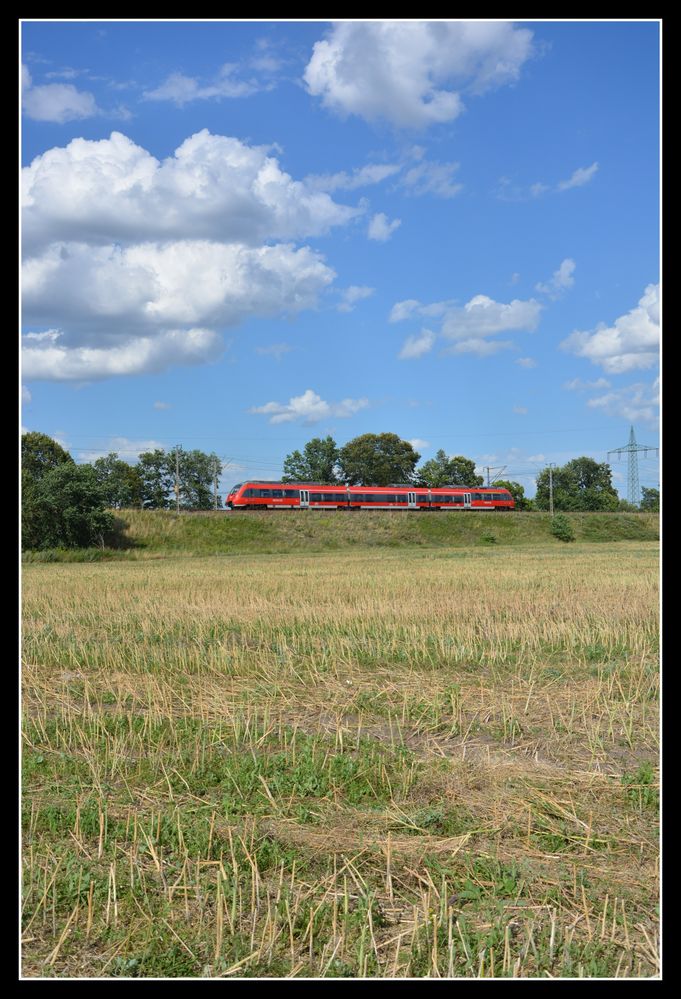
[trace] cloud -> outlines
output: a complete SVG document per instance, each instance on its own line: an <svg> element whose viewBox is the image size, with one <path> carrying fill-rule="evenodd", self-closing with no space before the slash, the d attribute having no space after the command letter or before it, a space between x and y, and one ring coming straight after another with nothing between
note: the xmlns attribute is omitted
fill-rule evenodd
<svg viewBox="0 0 681 999"><path fill-rule="evenodd" d="M78 243L55 244L39 257L29 259L23 267L24 319L35 326L48 314L56 320L60 330L86 337L88 330L95 328L115 337L122 321L139 329L202 323L233 325L249 316L293 313L315 306L318 295L335 277L320 255L306 247L295 249L290 243L254 248L232 244L226 245L204 240L186 240L166 243L143 243L123 249L117 245L93 247Z"/></svg>
<svg viewBox="0 0 681 999"><path fill-rule="evenodd" d="M26 378L49 378L49 365L54 363L54 379L87 378L88 364L93 378L161 370L178 363L196 363L216 357L223 340L209 328L234 325L251 316L293 314L316 305L319 294L332 282L335 273L308 247L297 249L287 244L255 248L196 240L160 244L146 243L130 247L90 247L84 244L55 244L40 256L27 261L23 268L24 320L34 326L47 319L60 329L25 336L24 369Z"/></svg>
<svg viewBox="0 0 681 999"><path fill-rule="evenodd" d="M554 300L560 298L565 291L574 285L574 279L573 275L576 265L574 261L570 258L566 258L562 262L559 268L554 272L550 281L544 284L538 283L535 287L536 290Z"/></svg>
<svg viewBox="0 0 681 999"><path fill-rule="evenodd" d="M129 462L135 462L142 453L165 449L162 443L152 439L144 440L134 440L121 436L110 437L107 445L101 448L79 451L78 456L78 462L90 463L111 453L117 454L120 459Z"/></svg>
<svg viewBox="0 0 681 999"><path fill-rule="evenodd" d="M160 411L167 410L172 408L172 404L166 402L160 401L154 401L153 408Z"/></svg>
<svg viewBox="0 0 681 999"><path fill-rule="evenodd" d="M575 378L570 381L565 383L563 387L570 391L583 392L608 388L612 385L608 380L601 378L594 381L586 382L579 378Z"/></svg>
<svg viewBox="0 0 681 999"><path fill-rule="evenodd" d="M621 374L632 370L649 368L657 364L660 338L659 284L647 286L637 306L625 315L620 317L609 327L602 323L591 331L576 331L560 343L561 348L601 366L609 374Z"/></svg>
<svg viewBox="0 0 681 999"><path fill-rule="evenodd" d="M588 400L587 404L589 408L604 410L608 415L621 418L632 424L637 423L643 423L650 427L657 427L659 419L659 377L650 384L638 383L627 386Z"/></svg>
<svg viewBox="0 0 681 999"><path fill-rule="evenodd" d="M558 183L557 190L562 191L587 184L594 176L598 169L598 163L594 162L590 167L576 169L568 180L565 180Z"/></svg>
<svg viewBox="0 0 681 999"><path fill-rule="evenodd" d="M257 245L268 240L295 239L324 234L334 226L346 224L364 210L336 204L327 193L312 190L282 170L276 158L265 147L249 146L235 138L214 135L205 129L184 140L174 154L161 162L120 132L114 131L107 140L75 139L63 148L56 147L35 158L23 172L23 239L25 252L33 253L50 241L65 240L99 243L198 238Z"/></svg>
<svg viewBox="0 0 681 999"><path fill-rule="evenodd" d="M222 339L216 332L207 329L168 330L154 337L138 337L110 347L78 347L52 346L41 348L26 347L22 354L22 375L30 380L69 381L95 381L115 376L158 373L179 365L203 364L218 357L222 350Z"/></svg>
<svg viewBox="0 0 681 999"><path fill-rule="evenodd" d="M445 350L446 355L470 353L482 357L490 356L502 350L510 349L514 347L513 341L487 340L475 337L460 340Z"/></svg>
<svg viewBox="0 0 681 999"><path fill-rule="evenodd" d="M350 173L341 171L334 174L316 175L309 175L305 178L304 182L309 189L330 192L337 190L352 190L366 186L374 185L399 172L402 168L402 164L369 164L360 168L356 168Z"/></svg>
<svg viewBox="0 0 681 999"><path fill-rule="evenodd" d="M514 406L512 411L516 414L521 415L527 415L528 411L527 407L519 406Z"/></svg>
<svg viewBox="0 0 681 999"><path fill-rule="evenodd" d="M342 292L343 301L337 307L339 312L352 312L357 302L372 296L376 292L374 288L366 286L353 286L346 289Z"/></svg>
<svg viewBox="0 0 681 999"><path fill-rule="evenodd" d="M425 440L417 438L409 439L408 443L416 450L420 452L430 448L430 443Z"/></svg>
<svg viewBox="0 0 681 999"><path fill-rule="evenodd" d="M527 369L531 369L537 367L537 361L530 357L524 357L522 358L517 358L514 363L522 367Z"/></svg>
<svg viewBox="0 0 681 999"><path fill-rule="evenodd" d="M532 54L532 32L504 22L460 21L441 22L395 21L374 22L348 21L333 25L325 39L317 42L304 74L309 93L321 99L326 108L343 116L357 115L370 122L384 119L398 127L417 128L453 120L465 109L460 89L476 94L516 80L523 64Z"/></svg>
<svg viewBox="0 0 681 999"><path fill-rule="evenodd" d="M157 101L169 101L182 108L185 104L198 100L233 98L246 97L265 89L270 89L270 84L263 84L254 79L246 80L235 79L235 74L240 68L234 64L226 63L212 80L201 84L197 78L187 76L178 72L169 75L165 81L155 89L145 91L142 96L142 100Z"/></svg>
<svg viewBox="0 0 681 999"><path fill-rule="evenodd" d="M507 304L499 303L484 295L477 295L462 307L450 307L445 314L441 331L444 337L451 340L467 340L472 337L480 339L510 330L534 330L538 323L542 306L534 300L523 301L515 299Z"/></svg>
<svg viewBox="0 0 681 999"><path fill-rule="evenodd" d="M533 331L538 324L542 306L533 299L527 301L515 300L507 304L499 303L484 295L476 295L462 307L452 302L439 302L424 306L416 300L406 300L395 304L390 314L390 322L402 321L417 316L442 317L439 335L430 330L423 330L419 336L412 336L407 339L399 356L402 360L418 357L432 348L438 335L441 339L451 342L445 352L449 354L471 353L484 357L514 346L513 341L490 339L501 333L513 330Z"/></svg>
<svg viewBox="0 0 681 999"><path fill-rule="evenodd" d="M419 358L431 350L436 340L436 334L428 329L424 329L417 335L409 336L406 340L398 356L401 360L410 360Z"/></svg>
<svg viewBox="0 0 681 999"><path fill-rule="evenodd" d="M30 391L27 387L22 385L21 390L21 398L22 404L28 404L32 401L32 396Z"/></svg>
<svg viewBox="0 0 681 999"><path fill-rule="evenodd" d="M462 184L454 182L453 177L460 165L458 162L441 163L436 161L429 161L424 159L406 171L398 180L397 187L404 189L407 193L419 196L430 194L444 198L451 198L457 195L463 188Z"/></svg>
<svg viewBox="0 0 681 999"><path fill-rule="evenodd" d="M51 84L34 87L29 85L23 95L23 108L26 116L35 121L60 123L92 117L101 113L92 94L88 92L80 91L70 84Z"/></svg>
<svg viewBox="0 0 681 999"><path fill-rule="evenodd" d="M309 425L328 418L345 418L350 417L360 410L368 406L369 402L367 398L355 399L345 399L337 403L330 403L325 401L311 389L307 389L301 396L291 398L288 404L282 404L278 402L270 402L262 406L250 408L249 413L267 415L271 424L299 421Z"/></svg>
<svg viewBox="0 0 681 999"><path fill-rule="evenodd" d="M587 168L579 168L575 170L569 179L558 182L555 186L539 181L527 186L513 182L508 176L502 176L499 180L494 193L499 200L511 202L521 202L540 198L547 194L553 194L577 187L583 186L589 182L598 170L598 163L596 162Z"/></svg>
<svg viewBox="0 0 681 999"><path fill-rule="evenodd" d="M388 218L384 213L376 213L370 221L367 233L369 239L382 242L387 241L401 224L401 220L397 218L390 222Z"/></svg>

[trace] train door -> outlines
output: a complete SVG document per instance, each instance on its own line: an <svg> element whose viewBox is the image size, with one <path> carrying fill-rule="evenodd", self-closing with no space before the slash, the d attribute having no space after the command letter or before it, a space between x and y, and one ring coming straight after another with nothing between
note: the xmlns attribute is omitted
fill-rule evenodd
<svg viewBox="0 0 681 999"><path fill-rule="evenodd" d="M300 492L300 508L305 509L309 507L309 491L301 489Z"/></svg>
<svg viewBox="0 0 681 999"><path fill-rule="evenodd" d="M472 509L472 498L470 493L465 493L463 497L464 503L464 509Z"/></svg>
<svg viewBox="0 0 681 999"><path fill-rule="evenodd" d="M408 509L417 509L416 500L416 496L415 492L408 492Z"/></svg>

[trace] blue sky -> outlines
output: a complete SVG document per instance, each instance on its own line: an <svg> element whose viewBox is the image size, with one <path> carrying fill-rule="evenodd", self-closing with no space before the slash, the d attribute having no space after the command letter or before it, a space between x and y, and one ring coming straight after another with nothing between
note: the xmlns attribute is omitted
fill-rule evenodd
<svg viewBox="0 0 681 999"><path fill-rule="evenodd" d="M331 434L340 445L362 433L391 431L412 442L425 461L441 448L522 483L530 496L541 468L586 454L605 462L608 450L627 444L632 423L639 443L659 445L659 25L657 21L79 22L22 22L22 427L56 436L80 462L113 451L132 462L140 450L176 445L216 452L226 461L222 488L249 477L278 478L284 457L313 437ZM658 461L653 453L638 458L641 485L658 487ZM626 498L627 462L613 460L613 481Z"/></svg>

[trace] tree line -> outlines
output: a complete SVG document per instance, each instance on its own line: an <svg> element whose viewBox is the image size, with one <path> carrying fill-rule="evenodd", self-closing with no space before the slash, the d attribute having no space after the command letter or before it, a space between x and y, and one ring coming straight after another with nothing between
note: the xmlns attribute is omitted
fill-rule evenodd
<svg viewBox="0 0 681 999"><path fill-rule="evenodd" d="M129 508L156 509L209 510L215 506L216 485L223 469L217 454L179 448L169 451L158 449L142 453L135 464L128 463L113 452L90 463L77 464L69 453L56 441L43 433L32 432L22 435L22 548L30 549L103 547L115 526L113 511ZM223 507L222 498L218 495L218 506Z"/></svg>
<svg viewBox="0 0 681 999"><path fill-rule="evenodd" d="M22 435L22 547L26 549L104 546L116 523L112 511L132 508L151 509L211 510L216 504L216 488L223 467L217 454L178 447L169 451L158 449L141 453L135 465L122 460L115 451L90 463L77 464L67 450L46 434L32 432ZM433 458L419 465L420 456L412 444L391 433L360 435L340 448L331 436L310 439L304 447L285 456L281 481L376 486L398 483L431 488L452 485L474 488L483 486L483 478L475 472L475 461L462 455L450 456L441 448ZM619 499L608 465L583 456L551 471L545 469L538 475L535 499L525 498L524 487L515 481L497 479L491 485L508 488L519 510L549 510L552 490L554 511L576 511L659 510L659 490L643 488L641 504L637 507ZM217 506L223 508L223 498L217 495Z"/></svg>
<svg viewBox="0 0 681 999"><path fill-rule="evenodd" d="M361 435L340 448L331 436L310 439L302 451L294 450L284 461L282 481L305 481L335 484L384 486L396 483L432 488L451 485L475 488L484 485L483 477L476 473L474 460L461 455L449 457L443 449L438 450L435 457L418 466L420 455L411 444L390 433ZM512 495L519 510L549 510L552 502L554 511L595 512L640 510L654 512L659 510L659 490L643 487L641 503L637 506L620 499L612 481L612 473L609 465L584 456L572 460L562 467L544 470L538 475L536 497L532 500L526 497L524 487L516 481L497 479L489 485L506 488Z"/></svg>

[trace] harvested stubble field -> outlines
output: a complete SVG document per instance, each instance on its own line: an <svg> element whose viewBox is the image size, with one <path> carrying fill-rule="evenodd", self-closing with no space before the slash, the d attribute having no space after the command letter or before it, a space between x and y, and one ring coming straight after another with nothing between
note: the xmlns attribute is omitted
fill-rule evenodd
<svg viewBox="0 0 681 999"><path fill-rule="evenodd" d="M80 565L24 566L23 975L45 977L648 977L658 974L658 595L657 544L642 541L587 545L255 555Z"/></svg>

